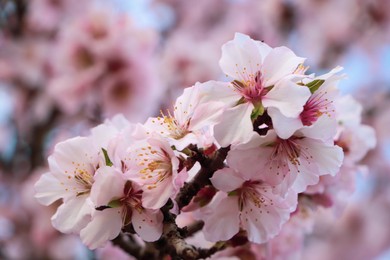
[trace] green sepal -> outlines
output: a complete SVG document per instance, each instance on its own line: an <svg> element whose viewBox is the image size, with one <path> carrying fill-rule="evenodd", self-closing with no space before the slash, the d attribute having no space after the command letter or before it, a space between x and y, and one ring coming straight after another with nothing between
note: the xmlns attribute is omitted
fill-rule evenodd
<svg viewBox="0 0 390 260"><path fill-rule="evenodd" d="M228 196L237 196L238 195L238 191L236 190L232 191L231 190L228 194Z"/></svg>
<svg viewBox="0 0 390 260"><path fill-rule="evenodd" d="M108 155L107 150L106 151L103 147L102 150L104 155L105 161L105 162L107 166L113 166L113 164Z"/></svg>
<svg viewBox="0 0 390 260"><path fill-rule="evenodd" d="M237 102L235 106L239 106L238 105L246 103L246 99L243 97L241 97Z"/></svg>
<svg viewBox="0 0 390 260"><path fill-rule="evenodd" d="M121 204L119 200L113 200L109 202L108 205L110 208L116 208L121 206Z"/></svg>
<svg viewBox="0 0 390 260"><path fill-rule="evenodd" d="M322 87L320 86L326 81L322 79L317 79L319 80L315 80L308 83L306 85L309 89L312 94L320 88L318 87Z"/></svg>
<svg viewBox="0 0 390 260"><path fill-rule="evenodd" d="M265 110L264 107L261 102L260 103L256 105L251 114L251 118L252 122L256 120L259 116L263 115Z"/></svg>

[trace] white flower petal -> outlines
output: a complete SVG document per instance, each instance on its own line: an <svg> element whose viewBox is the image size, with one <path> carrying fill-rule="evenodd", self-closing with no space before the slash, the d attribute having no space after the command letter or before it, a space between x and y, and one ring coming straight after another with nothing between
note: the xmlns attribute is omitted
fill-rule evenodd
<svg viewBox="0 0 390 260"><path fill-rule="evenodd" d="M305 59L297 56L289 49L283 46L279 47L273 49L267 56L264 61L262 69L262 73L265 79L265 86L271 86L275 84L284 77L293 73L298 66L298 65L303 63Z"/></svg>
<svg viewBox="0 0 390 260"><path fill-rule="evenodd" d="M214 128L214 134L217 141L222 147L226 147L232 144L244 143L248 141L251 137L253 131L253 127L251 119L251 115L253 108L253 104L249 103L244 103L232 108L225 111L223 116L221 122L217 124Z"/></svg>
<svg viewBox="0 0 390 260"><path fill-rule="evenodd" d="M117 170L113 167L104 166L104 167L99 168L97 172L94 177L94 183L91 189L90 197L92 202L96 205L96 207L108 205L108 203L114 199L122 198L123 194L124 187L126 180L123 178L122 173Z"/></svg>
<svg viewBox="0 0 390 260"><path fill-rule="evenodd" d="M35 197L40 203L46 206L51 204L56 201L63 198L66 200L74 196L73 195L73 194L68 191L66 191L64 187L61 183L53 174L49 172L42 175L39 180L35 183L34 187L36 192Z"/></svg>
<svg viewBox="0 0 390 260"><path fill-rule="evenodd" d="M218 192L213 199L220 202L216 205L212 202L208 205L212 205L214 210L211 211L211 215L207 216L205 220L205 224L203 229L204 235L207 240L211 242L224 241L229 239L239 232L239 217L238 196L232 196L230 197L225 194L221 192Z"/></svg>
<svg viewBox="0 0 390 260"><path fill-rule="evenodd" d="M311 94L309 89L304 86L300 86L293 82L288 79L283 80L278 82L264 97L262 101L264 107L274 107L280 110L283 115L287 117L298 117L300 113L301 113L306 102L309 98Z"/></svg>
<svg viewBox="0 0 390 260"><path fill-rule="evenodd" d="M163 216L160 210L149 210L145 209L140 213L134 209L132 217L132 222L134 229L140 237L144 240L148 242L152 242L157 240L161 237L163 225L162 223L163 219Z"/></svg>
<svg viewBox="0 0 390 260"><path fill-rule="evenodd" d="M342 164L344 156L343 150L338 146L332 145L328 145L318 140L307 138L303 138L305 139L297 140L297 142L301 143L302 147L306 147L307 149L305 152L313 157L312 160L317 165L319 170L318 174L321 175L329 174L333 176L338 172Z"/></svg>
<svg viewBox="0 0 390 260"><path fill-rule="evenodd" d="M258 44L248 36L240 33L236 33L234 40L230 41L226 43L222 46L222 56L219 62L220 67L225 74L233 78L241 81L245 81L248 77L249 73L255 75L260 69L263 57L262 59L259 49Z"/></svg>
<svg viewBox="0 0 390 260"><path fill-rule="evenodd" d="M244 181L244 179L239 176L236 175L238 175L233 169L229 168L224 168L220 170L219 170L214 173L212 178L209 180L212 182L213 186L219 190L226 192L229 192L234 190L240 187Z"/></svg>
<svg viewBox="0 0 390 260"><path fill-rule="evenodd" d="M96 211L93 215L93 217L86 227L81 230L80 235L82 242L91 250L104 246L106 242L115 238L119 235L122 227L122 220L121 213L122 215L122 210L118 208L109 208L102 211Z"/></svg>
<svg viewBox="0 0 390 260"><path fill-rule="evenodd" d="M287 139L292 136L295 132L297 130L303 127L303 125L299 117L285 117L278 109L271 107L267 109L268 114L271 118L273 127L278 136L283 139Z"/></svg>
<svg viewBox="0 0 390 260"><path fill-rule="evenodd" d="M88 199L87 195L81 195L64 203L58 208L56 213L52 217L52 225L58 230L63 233L78 233L81 229L85 227L90 220L93 209L94 211L92 203Z"/></svg>

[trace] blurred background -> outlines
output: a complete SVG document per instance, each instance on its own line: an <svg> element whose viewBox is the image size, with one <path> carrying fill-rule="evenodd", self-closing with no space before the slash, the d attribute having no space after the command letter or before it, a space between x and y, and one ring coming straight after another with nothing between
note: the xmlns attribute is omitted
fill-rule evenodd
<svg viewBox="0 0 390 260"><path fill-rule="evenodd" d="M363 104L362 121L376 129L378 146L367 154L354 174L352 192L345 199L348 203L336 214L320 207L312 217L313 228L304 235L299 247L288 249L292 259L350 259L390 259L390 114L390 0L266 0L262 1L238 0L153 0L0 0L0 259L127 259L120 250L111 246L91 252L82 245L77 236L59 234L51 226L50 219L57 206L41 207L33 198L33 184L47 168L47 159L57 142L78 135L87 135L91 127L120 112L134 122L143 122L147 117L159 114L160 109L168 109L183 89L199 81L224 79L218 64L222 44L234 38L234 32L242 32L273 47L284 45L292 49L298 56L307 57L305 65L310 67L309 72L323 73L338 65L343 66L348 79L341 81L340 88L342 93L351 94Z"/></svg>

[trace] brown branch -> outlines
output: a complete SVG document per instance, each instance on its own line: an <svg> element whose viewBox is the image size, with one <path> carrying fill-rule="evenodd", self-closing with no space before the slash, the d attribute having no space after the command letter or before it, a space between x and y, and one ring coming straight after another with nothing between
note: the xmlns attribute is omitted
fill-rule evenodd
<svg viewBox="0 0 390 260"><path fill-rule="evenodd" d="M221 148L216 152L212 158L201 156L199 156L198 160L201 165L201 168L194 178L190 182L185 184L181 189L179 193L175 199L179 208L180 209L189 204L192 198L198 193L200 189L209 184L210 184L210 179L214 173L216 171L224 166L224 161L230 148L230 147Z"/></svg>
<svg viewBox="0 0 390 260"><path fill-rule="evenodd" d="M202 229L204 225L204 222L202 221L197 221L188 226L184 227L182 233L185 233L182 235L186 238L189 237L193 235Z"/></svg>
<svg viewBox="0 0 390 260"><path fill-rule="evenodd" d="M111 242L115 245L121 248L122 250L138 259L143 260L157 259L157 253L158 253L155 248L150 246L148 243L143 247L136 242L131 235L126 235L122 233Z"/></svg>
<svg viewBox="0 0 390 260"><path fill-rule="evenodd" d="M119 247L124 251L129 254L139 259L141 258L141 254L142 248L138 245L133 242L129 237L123 234L120 234L111 242L115 245Z"/></svg>
<svg viewBox="0 0 390 260"><path fill-rule="evenodd" d="M207 249L198 249L198 253L199 253L198 257L202 259L208 258L209 257L217 252L225 249L226 247L226 243L222 242L216 242L211 248Z"/></svg>
<svg viewBox="0 0 390 260"><path fill-rule="evenodd" d="M198 259L199 253L197 249L193 246L187 243L181 235L179 229L176 224L171 222L172 223L168 223L164 224L163 234L163 238L166 242L169 249L170 247L170 255L174 255L175 254L182 259Z"/></svg>

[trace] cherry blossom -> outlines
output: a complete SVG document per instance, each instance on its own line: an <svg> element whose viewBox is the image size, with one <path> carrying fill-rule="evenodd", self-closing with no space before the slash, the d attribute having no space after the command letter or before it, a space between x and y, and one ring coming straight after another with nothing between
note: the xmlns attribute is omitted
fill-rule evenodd
<svg viewBox="0 0 390 260"><path fill-rule="evenodd" d="M254 41L245 35L237 33L233 41L230 41L222 46L222 56L220 61L220 65L224 73L233 79L230 85L237 94L231 97L236 102L224 115L222 122L215 127L215 135L220 145L224 147L232 143L236 143L248 141L253 130L251 119L256 119L258 115L262 114L265 108L272 107L278 109L284 116L291 117L297 117L303 109L303 106L310 96L309 89L298 85L290 79L299 75L295 73L298 67L303 63L304 59L297 56L290 50L285 47L272 48L262 42ZM235 120L242 127L240 131L236 131L235 124L230 123ZM234 137L230 132L238 132ZM225 91L222 88L218 91Z"/></svg>
<svg viewBox="0 0 390 260"><path fill-rule="evenodd" d="M205 221L204 233L207 240L212 241L228 240L238 233L241 228L247 231L248 240L255 243L263 243L267 241L278 233L282 226L289 218L290 213L295 210L296 202L296 195L292 192L288 194L285 198L274 194L271 186L257 179L248 179L244 172L238 172L228 168L216 172L211 180L214 186L220 190L204 210L203 220Z"/></svg>
<svg viewBox="0 0 390 260"><path fill-rule="evenodd" d="M297 192L303 192L308 185L317 184L319 176L327 174L335 175L338 171L343 160L343 153L341 148L333 144L333 137L335 134L336 123L324 117L311 126L304 127L297 131L289 139L282 139L277 136L275 131L269 131L265 137L254 135L252 140L246 144L238 145L231 150L227 158L228 165L238 171L245 171L249 172L250 176L256 177L272 185L279 185L280 192L285 193L292 185Z"/></svg>
<svg viewBox="0 0 390 260"><path fill-rule="evenodd" d="M160 136L155 135L136 142L128 148L126 156L123 160L127 166L131 175L134 175L137 180L141 185L144 191L142 194L142 205L147 208L158 209L162 207L168 200L180 187L184 183L183 178L186 179L187 174L185 170L179 172L179 160L176 156L169 143Z"/></svg>
<svg viewBox="0 0 390 260"><path fill-rule="evenodd" d="M142 189L137 183L125 177L126 175L114 167L105 166L98 169L95 178L95 182L91 191L91 200L94 204L97 210L93 212L91 220L85 228L81 230L80 235L82 240L89 248L94 249L103 245L108 241L117 237L123 227L131 223L136 231L144 241L155 241L161 236L162 230L162 213L158 210L145 209L142 205Z"/></svg>
<svg viewBox="0 0 390 260"><path fill-rule="evenodd" d="M336 74L342 70L342 67L337 67L326 74L313 78L306 78L302 79L302 84L308 87L312 93L312 94L306 102L301 113L296 117L285 117L278 109L272 108L267 109L268 113L272 119L272 125L279 137L286 139L290 137L295 131L305 126L309 126L316 122L320 116L326 116L335 119L335 111L334 102L338 94L337 83L344 76Z"/></svg>
<svg viewBox="0 0 390 260"><path fill-rule="evenodd" d="M192 87L184 89L183 94L177 98L172 116L168 110L168 115L164 115L162 111L162 117L153 118L149 118L145 124L145 127L160 134L165 137L167 137L171 144L175 146L175 149L182 150L190 144L196 144L202 142L202 139L206 133L211 131L211 127L217 123L224 110L224 106L223 102L217 101L211 101L207 99L207 91L206 84L197 83Z"/></svg>
<svg viewBox="0 0 390 260"><path fill-rule="evenodd" d="M89 195L94 181L94 175L96 170L99 165L99 150L91 143L91 139L87 137L77 137L58 144L55 148L53 155L49 157L49 162L50 172L43 174L35 185L36 191L35 197L44 205L49 205L62 198L63 203L52 218L52 222L54 227L64 233L72 233L80 231L88 222L93 209L89 199Z"/></svg>

